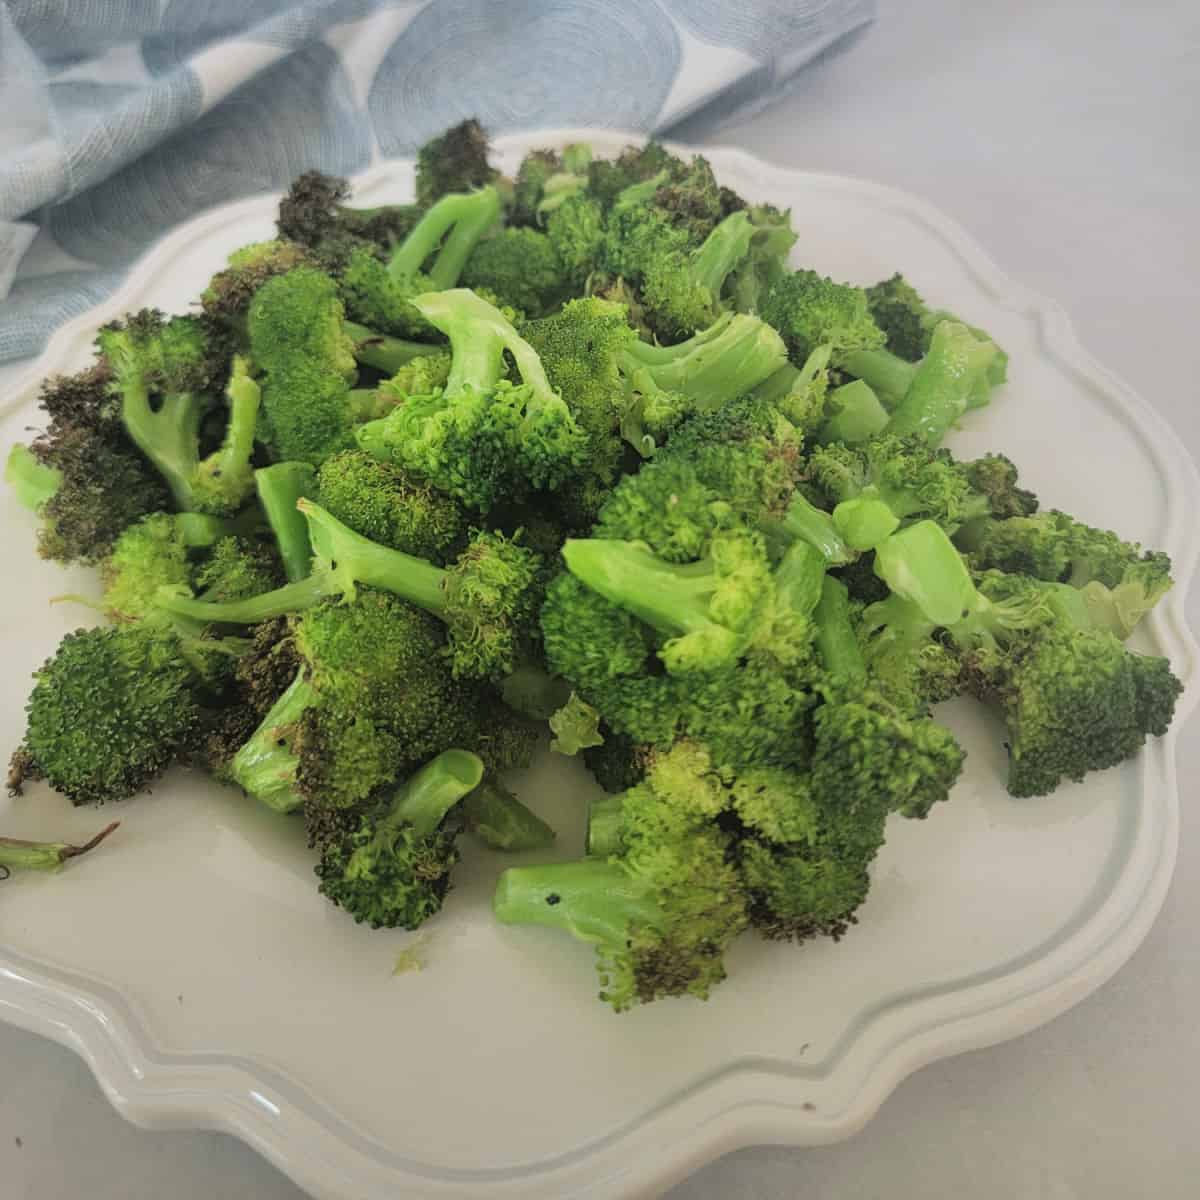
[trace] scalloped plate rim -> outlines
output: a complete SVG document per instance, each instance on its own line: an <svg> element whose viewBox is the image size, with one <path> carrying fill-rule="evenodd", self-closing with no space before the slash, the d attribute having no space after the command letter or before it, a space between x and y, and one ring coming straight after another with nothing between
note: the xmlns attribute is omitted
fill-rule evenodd
<svg viewBox="0 0 1200 1200"><path fill-rule="evenodd" d="M804 1088L834 1073L850 1054L843 1052L828 1073L766 1061L737 1061L659 1101L646 1116L600 1140L553 1159L505 1169L456 1171L403 1160L352 1126L276 1069L243 1057L160 1052L120 991L64 969L48 968L0 948L0 1019L67 1045L83 1057L112 1104L128 1119L150 1129L218 1129L240 1137L315 1196L344 1196L349 1179L362 1200L392 1196L400 1183L432 1196L522 1195L617 1195L653 1194L723 1154L754 1144L818 1145L847 1138L863 1127L902 1080L929 1062L1017 1037L1054 1019L1098 988L1128 960L1150 930L1167 894L1177 853L1179 817L1174 743L1200 697L1195 677L1200 648L1186 621L1185 606L1200 552L1200 530L1186 525L1187 504L1200 501L1200 474L1163 416L1083 349L1063 308L1009 279L958 224L921 199L882 184L841 175L778 167L735 147L667 144L800 185L807 179L871 196L912 217L951 248L979 286L1009 307L1037 317L1044 351L1082 374L1145 445L1167 485L1165 546L1175 556L1178 583L1150 620L1151 631L1188 684L1174 726L1144 754L1143 784L1156 783L1167 801L1149 823L1153 845L1141 848L1144 876L1118 916L1102 901L1084 924L1048 953L997 979L948 991L961 997L1006 982L1012 994L939 1019L917 1019L926 997L881 1006L905 1027L888 1033L860 1074L850 1102L837 1112L823 1113L805 1099ZM55 330L42 354L13 386L11 395L23 396L105 318L123 311L151 273L186 243L264 203L270 193L238 199L202 213L161 238L136 262L113 295ZM496 139L496 149L510 152L586 139L606 154L645 135L600 129L549 129ZM410 160L388 160L353 176L361 188L380 182ZM1038 971L1075 948L1077 960L1038 978Z"/></svg>

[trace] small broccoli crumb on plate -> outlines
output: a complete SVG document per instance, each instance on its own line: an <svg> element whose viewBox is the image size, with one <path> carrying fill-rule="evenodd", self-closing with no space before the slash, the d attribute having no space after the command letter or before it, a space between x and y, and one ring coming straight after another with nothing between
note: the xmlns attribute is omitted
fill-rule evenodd
<svg viewBox="0 0 1200 1200"><path fill-rule="evenodd" d="M919 1062L1026 1030L1076 1002L1128 958L1153 920L1169 877L1178 823L1172 753L1197 652L1180 610L1196 557L1195 473L1153 413L1084 356L1056 311L1002 278L961 233L919 202L872 185L596 133L490 140L469 120L428 143L413 164L384 164L352 182L305 171L282 197L254 197L197 220L156 247L113 300L60 332L5 414L8 496L0 517L23 584L2 594L11 797L0 805L0 1007L82 1048L137 1117L235 1128L318 1195L622 1196L658 1185L732 1145L754 1140L823 1141L850 1134ZM94 836L99 804L120 811L120 837Z"/></svg>

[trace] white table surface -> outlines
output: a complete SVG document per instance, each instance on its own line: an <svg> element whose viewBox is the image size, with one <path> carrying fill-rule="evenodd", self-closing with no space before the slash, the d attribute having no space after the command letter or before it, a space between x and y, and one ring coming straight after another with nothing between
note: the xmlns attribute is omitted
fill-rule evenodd
<svg viewBox="0 0 1200 1200"><path fill-rule="evenodd" d="M784 164L870 177L923 195L965 226L1009 274L1065 304L1085 345L1159 407L1194 455L1200 459L1200 224L1200 6L1193 0L1040 0L881 0L881 19L849 50L811 69L788 100L717 137ZM1188 805L1200 776L1200 731L1195 720L1181 749L1183 837L1176 877L1163 913L1144 946L1114 980L1070 1013L1018 1041L930 1066L902 1085L864 1132L843 1145L813 1150L766 1148L740 1152L703 1170L672 1192L670 1200L901 1200L969 1195L974 1200L1189 1200L1200 1195L1200 822ZM300 1200L301 1191L247 1148L225 1135L137 1131L111 1111L84 1065L65 1048L0 1026L0 1198L109 1200ZM1200 603L1194 596L1190 621L1200 629Z"/></svg>

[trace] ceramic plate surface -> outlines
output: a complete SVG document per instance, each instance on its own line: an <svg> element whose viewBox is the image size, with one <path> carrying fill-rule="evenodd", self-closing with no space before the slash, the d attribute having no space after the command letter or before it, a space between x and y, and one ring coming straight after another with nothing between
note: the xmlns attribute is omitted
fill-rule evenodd
<svg viewBox="0 0 1200 1200"><path fill-rule="evenodd" d="M939 1057L1013 1037L1053 1018L1094 990L1129 958L1156 917L1170 880L1179 826L1173 742L1195 697L1196 645L1184 622L1184 599L1197 553L1195 468L1156 412L1082 351L1058 308L1008 281L957 227L926 204L879 185L770 167L736 150L705 148L720 179L751 198L790 207L800 236L795 260L864 285L900 268L925 296L989 329L1012 355L1009 386L950 441L957 452L1005 451L1045 502L1173 554L1179 582L1139 635L1139 647L1169 654L1188 686L1174 732L1127 765L1033 802L1007 797L1002 730L974 705L947 711L970 756L963 782L926 822L894 821L858 926L841 942L791 948L744 937L730 955L730 978L707 1003L673 1000L617 1017L597 1001L591 950L549 930L499 928L489 916L489 893L507 859L470 851L447 909L419 935L361 930L318 896L300 828L196 776L172 775L149 794L107 812L77 811L40 788L0 804L0 827L11 836L85 835L119 814L119 835L57 877L20 877L0 886L0 1017L70 1045L85 1057L119 1111L146 1127L216 1127L243 1137L317 1197L612 1198L654 1193L720 1154L750 1143L818 1144L859 1129L906 1074ZM159 242L107 303L64 327L2 409L2 452L34 423L36 379L84 364L98 323L144 304L182 311L232 248L272 235L275 196L258 196L203 215ZM95 587L87 572L68 572L34 557L33 522L7 495L0 499L0 530L11 582L0 591L0 731L5 752L20 739L27 678L85 611L49 597ZM589 779L561 758L522 774L517 790L560 830L560 856L578 854ZM412 165L387 162L356 180L356 200L367 205L411 197ZM530 147L584 138L606 155L632 139L590 130L501 139L497 152L508 171ZM418 935L426 969L394 977L393 965Z"/></svg>

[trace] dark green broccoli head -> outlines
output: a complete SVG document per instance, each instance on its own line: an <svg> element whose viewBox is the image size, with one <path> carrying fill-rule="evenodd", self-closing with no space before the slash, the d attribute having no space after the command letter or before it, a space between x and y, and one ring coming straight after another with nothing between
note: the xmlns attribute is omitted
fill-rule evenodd
<svg viewBox="0 0 1200 1200"><path fill-rule="evenodd" d="M910 362L918 362L928 350L929 335L921 319L927 308L916 290L897 272L891 277L865 289L870 315L885 335L887 348L893 353Z"/></svg>
<svg viewBox="0 0 1200 1200"><path fill-rule="evenodd" d="M428 207L446 194L471 191L491 183L498 177L498 172L488 164L488 144L485 132L477 119L468 119L449 129L440 136L425 143L418 151L416 167L416 200L421 207Z"/></svg>
<svg viewBox="0 0 1200 1200"><path fill-rule="evenodd" d="M26 707L27 726L23 749L40 776L76 804L101 803L128 798L143 789L183 755L201 733L203 678L173 631L144 623L80 630L65 636L56 653L35 675L36 683Z"/></svg>
<svg viewBox="0 0 1200 1200"><path fill-rule="evenodd" d="M267 280L303 265L313 265L313 261L305 247L297 243L283 240L273 240L244 246L230 255L226 268L213 277L200 299L205 313L212 317L224 320L237 320L243 318L253 296Z"/></svg>
<svg viewBox="0 0 1200 1200"><path fill-rule="evenodd" d="M991 518L998 519L1032 515L1038 510L1039 502L1035 494L1018 486L1018 472L1016 466L1005 456L998 454L988 454L979 459L963 463L963 468L972 487L988 499Z"/></svg>
<svg viewBox="0 0 1200 1200"><path fill-rule="evenodd" d="M268 542L234 536L222 537L213 547L210 554L196 569L194 587L205 599L220 602L246 599L269 591L284 584L284 574L277 552Z"/></svg>
<svg viewBox="0 0 1200 1200"><path fill-rule="evenodd" d="M562 157L556 150L545 148L531 151L522 160L514 181L509 214L509 222L515 226L533 226L540 223L538 210L543 198L547 181L563 170Z"/></svg>

